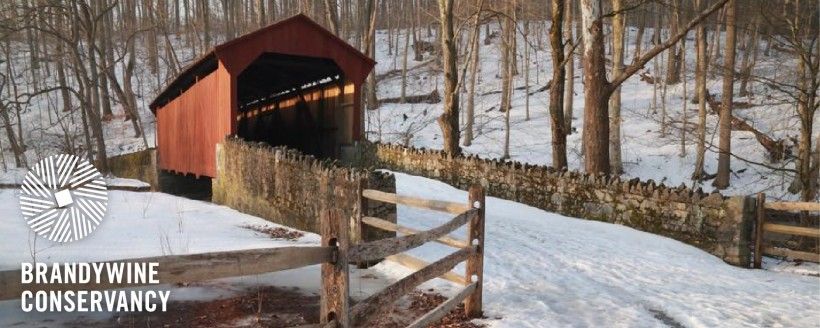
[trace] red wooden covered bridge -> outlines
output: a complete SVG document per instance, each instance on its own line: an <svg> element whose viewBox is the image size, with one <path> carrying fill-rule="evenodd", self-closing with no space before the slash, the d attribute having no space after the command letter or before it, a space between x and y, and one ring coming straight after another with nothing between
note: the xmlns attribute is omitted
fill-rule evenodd
<svg viewBox="0 0 820 328"><path fill-rule="evenodd" d="M216 177L216 145L229 135L236 135L247 140L267 142L272 145L286 145L321 158L338 157L343 148L362 138L361 85L374 66L375 62L307 17L300 14L245 35L215 47L188 67L167 86L149 105L157 120L158 167L163 170L197 176Z"/></svg>

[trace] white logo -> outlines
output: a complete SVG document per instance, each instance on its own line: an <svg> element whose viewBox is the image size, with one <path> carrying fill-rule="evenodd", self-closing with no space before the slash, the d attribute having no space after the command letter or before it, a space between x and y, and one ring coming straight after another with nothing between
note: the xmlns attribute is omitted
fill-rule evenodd
<svg viewBox="0 0 820 328"><path fill-rule="evenodd" d="M22 213L30 228L41 237L61 243L79 240L90 234L101 222L107 212L107 189L104 179L97 169L86 160L72 155L63 154L51 156L42 160L27 173L22 185L22 192L20 196L20 205Z"/></svg>

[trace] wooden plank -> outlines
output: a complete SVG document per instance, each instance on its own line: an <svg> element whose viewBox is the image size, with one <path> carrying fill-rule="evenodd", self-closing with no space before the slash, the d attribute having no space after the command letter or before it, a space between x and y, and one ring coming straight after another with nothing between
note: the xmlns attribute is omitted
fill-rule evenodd
<svg viewBox="0 0 820 328"><path fill-rule="evenodd" d="M477 287L477 283L472 283L463 289L453 297L447 300L406 327L409 328L425 328L441 319L449 313L468 296L475 291Z"/></svg>
<svg viewBox="0 0 820 328"><path fill-rule="evenodd" d="M813 262L820 263L820 253L815 253L799 251L792 250L784 248L774 247L765 247L762 253L769 255L785 257L792 260L800 260Z"/></svg>
<svg viewBox="0 0 820 328"><path fill-rule="evenodd" d="M397 254L393 255L387 257L386 260L394 262L402 265L408 268L415 270L419 270L429 265L429 263L425 261L409 255L402 253ZM463 276L451 271L449 271L438 277L461 285L466 285L467 283Z"/></svg>
<svg viewBox="0 0 820 328"><path fill-rule="evenodd" d="M349 248L349 218L342 216L339 210L334 209L322 210L320 218L320 229L322 246L331 247L337 249L333 263L325 262L321 266L320 323L324 324L336 321L339 327L350 328L349 313L349 275L347 255Z"/></svg>
<svg viewBox="0 0 820 328"><path fill-rule="evenodd" d="M403 278L397 282L374 294L354 306L351 310L351 320L354 325L364 327L368 326L368 322L381 312L392 308L392 304L397 300L411 291L421 284L429 280L444 274L476 252L476 246L459 250Z"/></svg>
<svg viewBox="0 0 820 328"><path fill-rule="evenodd" d="M765 204L767 209L785 211L809 211L820 212L820 203L816 202L770 202Z"/></svg>
<svg viewBox="0 0 820 328"><path fill-rule="evenodd" d="M352 245L356 245L362 243L363 239L363 227L361 221L365 214L367 207L367 199L361 196L363 189L364 191L363 183L362 179L358 179L357 184L357 207L353 219L351 230L352 233L350 237L350 241Z"/></svg>
<svg viewBox="0 0 820 328"><path fill-rule="evenodd" d="M789 225L768 223L764 223L763 228L764 231L769 232L784 234L803 236L809 237L820 238L820 228L812 228L795 226Z"/></svg>
<svg viewBox="0 0 820 328"><path fill-rule="evenodd" d="M354 246L349 250L349 261L354 262L367 261L385 258L385 257L412 249L439 238L451 232L464 224L477 214L477 210L470 210L457 216L450 221L438 227L425 231L410 235L380 240Z"/></svg>
<svg viewBox="0 0 820 328"><path fill-rule="evenodd" d="M766 218L765 197L765 193L758 193L757 198L757 206L756 211L757 211L755 231L754 257L753 262L753 268L762 268L763 237L763 226L765 222Z"/></svg>
<svg viewBox="0 0 820 328"><path fill-rule="evenodd" d="M363 197L383 202L405 205L409 206L454 214L460 214L470 209L469 207L459 203L425 199L399 195L370 189L363 190Z"/></svg>
<svg viewBox="0 0 820 328"><path fill-rule="evenodd" d="M365 188L363 179L357 179L357 207L356 212L353 217L352 228L352 234L350 238L351 245L358 245L364 242L364 227L361 219L367 214L368 208L368 199L362 196L363 191ZM370 263L366 262L357 262L356 264L358 269L366 269Z"/></svg>
<svg viewBox="0 0 820 328"><path fill-rule="evenodd" d="M163 284L189 283L231 277L260 274L297 268L326 262L331 260L333 251L331 247L306 247L287 247L217 252L197 254L139 258L115 261L109 263L132 262L159 262L157 278ZM69 290L103 290L141 286L145 284L114 284L108 283L108 276L101 277L101 284L21 284L21 270L0 271L0 300L13 299L19 298L24 290L64 291ZM49 265L49 272L46 276L51 276Z"/></svg>
<svg viewBox="0 0 820 328"><path fill-rule="evenodd" d="M399 225L379 218L371 217L363 217L361 221L364 223L374 227L389 231L398 232L407 235L416 234L422 231ZM468 242L446 235L435 240L435 242L457 248L463 248L469 246Z"/></svg>
<svg viewBox="0 0 820 328"><path fill-rule="evenodd" d="M475 244L477 251L467 259L465 277L467 281L476 283L475 291L465 300L465 313L468 318L478 318L483 316L482 304L483 280L483 262L484 246L485 224L485 195L483 187L479 185L472 185L468 191L468 203L472 211L477 211L477 215L473 216L468 226L468 236L470 244Z"/></svg>

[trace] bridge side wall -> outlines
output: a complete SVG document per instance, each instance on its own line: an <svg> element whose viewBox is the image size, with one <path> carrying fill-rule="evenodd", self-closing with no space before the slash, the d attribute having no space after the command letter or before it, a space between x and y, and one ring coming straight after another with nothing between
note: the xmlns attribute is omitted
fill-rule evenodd
<svg viewBox="0 0 820 328"><path fill-rule="evenodd" d="M212 184L212 201L246 213L264 218L272 222L307 231L319 233L319 212L326 207L337 208L343 212L344 217L353 218L360 210L358 187L395 192L395 177L391 174L338 166L332 161L320 160L285 147L272 147L262 143L249 142L235 138L228 138L217 146L217 175ZM368 202L364 215L375 215L395 223L396 205ZM364 240L388 238L395 235L374 228L364 227Z"/></svg>

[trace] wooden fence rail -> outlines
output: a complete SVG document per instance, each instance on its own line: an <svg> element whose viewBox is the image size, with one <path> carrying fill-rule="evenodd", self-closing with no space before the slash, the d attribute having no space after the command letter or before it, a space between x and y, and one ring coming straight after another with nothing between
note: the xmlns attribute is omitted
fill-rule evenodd
<svg viewBox="0 0 820 328"><path fill-rule="evenodd" d="M378 218L360 216L355 222L359 226L354 228L354 234L360 233L363 224L390 231L398 232L406 235L352 246L348 251L348 261L359 263L382 258L393 261L416 271L355 305L350 310L350 324L357 326L366 326L379 314L392 307L394 302L428 280L439 277L465 286L458 294L416 320L409 327L424 327L440 319L460 303L464 301L466 314L471 317L480 317L482 313L483 256L484 234L484 190L478 185L470 188L467 204L463 204L404 196L373 190L362 190L362 198L455 214L456 216L440 226L424 231L409 228ZM432 263L401 253L429 242L436 242L457 248L456 251ZM468 240L461 240L448 234L466 224L468 225ZM466 260L466 274L461 276L451 271L455 266Z"/></svg>
<svg viewBox="0 0 820 328"><path fill-rule="evenodd" d="M820 253L816 253L800 251L779 247L766 246L765 236L765 232L816 238L820 239L820 228L812 227L804 227L792 225L768 223L768 210L785 211L820 212L820 203L808 202L773 202L767 203L765 199L765 194L759 193L757 196L757 214L754 238L755 237L753 266L756 268L762 268L762 256L766 254L800 260L815 262L820 262Z"/></svg>
<svg viewBox="0 0 820 328"><path fill-rule="evenodd" d="M363 197L370 199L393 204L399 204L414 207L455 214L460 214L472 208L467 205L459 203L425 199L399 195L370 189L365 189L362 193Z"/></svg>
<svg viewBox="0 0 820 328"><path fill-rule="evenodd" d="M460 214L448 222L435 228L417 233L398 237L379 240L354 246L351 248L349 253L350 261L359 262L381 259L393 254L400 253L420 246L428 242L436 240L455 230L468 222L472 218L477 216L477 210L473 209Z"/></svg>
<svg viewBox="0 0 820 328"><path fill-rule="evenodd" d="M362 217L362 223L388 231L397 232L404 234L416 234L422 231L411 228L398 225L389 221L373 217ZM468 246L467 242L448 235L445 235L433 241L441 244L457 248L463 248Z"/></svg>
<svg viewBox="0 0 820 328"><path fill-rule="evenodd" d="M198 282L215 279L260 274L297 268L326 262L331 260L336 249L330 247L283 247L273 248L204 253L199 254L138 258L126 260L111 261L108 263L135 262L159 262L157 277L161 283L166 284ZM101 284L72 284L22 285L21 280L21 270L16 270L0 271L0 300L14 299L19 298L23 291L31 289L60 291L75 290L103 290L142 286L138 284L124 284L109 283L107 275L100 278ZM46 276L51 276L51 266Z"/></svg>

